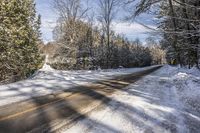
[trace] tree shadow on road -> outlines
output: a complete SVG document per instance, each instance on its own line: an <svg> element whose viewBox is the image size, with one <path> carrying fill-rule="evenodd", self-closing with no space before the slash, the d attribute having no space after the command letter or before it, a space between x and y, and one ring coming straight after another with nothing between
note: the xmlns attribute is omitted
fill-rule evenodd
<svg viewBox="0 0 200 133"><path fill-rule="evenodd" d="M133 96L141 97L146 102L150 104L153 102L159 106L165 106L171 108L173 108L167 105L160 105L155 99L156 95L142 91L138 91L123 89L132 83L136 81L136 78L131 79L133 80L127 81L126 79L114 80L98 82L93 86L79 86L73 87L62 92L63 93L68 93L73 94L80 94L89 101L81 101L81 98L67 99L62 97L51 95L46 96L42 97L32 97L31 103L40 108L34 110L12 118L0 121L0 132L5 133L21 133L30 131L35 132L54 132L57 126L61 124L61 127L65 127L71 123L75 123L81 119L87 120L89 123L93 123L93 125L96 125L106 132L111 132L118 133L123 132L118 129L111 127L102 122L98 122L98 121L91 118L86 114L82 113L77 107L82 106L90 106L91 101L100 101L103 105L120 114L129 122L136 126L141 127L141 126L146 128L146 130L153 131L153 127L151 125L154 125L163 129L164 128L168 131L173 132L177 132L177 128L175 124L176 120L171 119L169 120L163 120L161 119L146 113L141 109L126 103L125 101L121 101L114 99L109 95L116 91L122 91L127 93ZM170 115L174 112L165 112L162 110L157 109L152 109L152 111L162 114ZM59 83L57 83L55 87L59 87ZM46 106L50 101L51 103L50 105ZM0 118L4 117L0 113ZM149 122L144 122L143 120L147 120ZM38 126L40 128L33 129ZM86 127L90 125L84 125Z"/></svg>

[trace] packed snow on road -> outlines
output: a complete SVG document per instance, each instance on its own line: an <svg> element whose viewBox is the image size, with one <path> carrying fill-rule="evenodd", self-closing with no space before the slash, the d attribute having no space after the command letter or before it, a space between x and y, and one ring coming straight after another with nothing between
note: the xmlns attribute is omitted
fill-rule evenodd
<svg viewBox="0 0 200 133"><path fill-rule="evenodd" d="M65 133L199 133L200 131L200 71L194 68L190 70L166 65L159 70L151 74L132 84L126 88L118 91L111 96L112 101L107 104L103 104L93 111L87 114L86 118L73 124L62 130Z"/></svg>
<svg viewBox="0 0 200 133"><path fill-rule="evenodd" d="M111 79L117 76L125 75L149 69L157 66L155 66L140 68L133 68L127 69L123 68L117 69L99 70L93 71L82 70L78 71L61 71L52 69L49 65L45 64L41 70L40 70L33 76L30 79L10 84L0 86L0 106L13 103L22 101L33 98L33 97L42 96L50 94L60 93L64 90L77 86L86 84L100 80Z"/></svg>

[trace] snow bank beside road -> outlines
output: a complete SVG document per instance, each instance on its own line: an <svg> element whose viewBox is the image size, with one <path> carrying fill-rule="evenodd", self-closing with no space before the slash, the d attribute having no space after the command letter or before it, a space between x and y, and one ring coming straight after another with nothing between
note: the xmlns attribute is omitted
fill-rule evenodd
<svg viewBox="0 0 200 133"><path fill-rule="evenodd" d="M168 73L168 75L171 80L171 82L177 90L179 94L179 95L182 99L182 100L186 101L192 99L200 99L200 70L199 70L195 68L190 69L174 67L166 66L165 66L161 69L165 70L166 69Z"/></svg>
<svg viewBox="0 0 200 133"><path fill-rule="evenodd" d="M177 90L180 100L185 104L186 108L188 111L193 113L198 112L200 113L200 71L198 69L194 68L189 70L187 69L182 69L180 68L175 70L175 75L171 75L173 84L174 82L175 87Z"/></svg>
<svg viewBox="0 0 200 133"><path fill-rule="evenodd" d="M156 66L147 67L143 68L122 69L118 69L114 70L115 69L96 71L60 71L52 69L51 67L45 64L43 68L40 70L30 79L14 83L0 86L0 106L32 98L32 97L41 96L54 93L61 92L65 90L78 85L87 84L90 82L94 82L98 80L110 79L116 76L130 74L135 72L142 71Z"/></svg>

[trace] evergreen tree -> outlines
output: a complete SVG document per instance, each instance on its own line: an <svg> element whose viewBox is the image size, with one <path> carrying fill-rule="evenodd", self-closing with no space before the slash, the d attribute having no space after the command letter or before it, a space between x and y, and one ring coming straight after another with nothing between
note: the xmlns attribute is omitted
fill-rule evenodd
<svg viewBox="0 0 200 133"><path fill-rule="evenodd" d="M0 81L15 81L24 78L28 76L36 70L41 64L41 58L38 49L37 45L40 41L39 36L40 38L40 17L36 16L35 4L33 0L1 0L0 3L0 59Z"/></svg>

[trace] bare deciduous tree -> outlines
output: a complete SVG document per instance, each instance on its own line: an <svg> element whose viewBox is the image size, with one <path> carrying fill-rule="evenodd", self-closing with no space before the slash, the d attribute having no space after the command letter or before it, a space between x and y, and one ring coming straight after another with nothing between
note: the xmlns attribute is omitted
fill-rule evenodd
<svg viewBox="0 0 200 133"><path fill-rule="evenodd" d="M70 20L74 21L79 20L84 17L85 17L86 13L88 9L84 9L83 10L82 5L80 0L54 0L53 2L53 6L59 14L60 17L66 20Z"/></svg>
<svg viewBox="0 0 200 133"><path fill-rule="evenodd" d="M111 54L111 48L110 44L111 40L110 36L111 32L111 25L116 13L117 6L119 5L119 0L99 0L99 4L98 4L100 9L99 14L99 18L98 18L102 25L102 27L103 31L106 36L106 38L107 50L108 50L106 55L107 57L107 67L109 67L109 61Z"/></svg>

